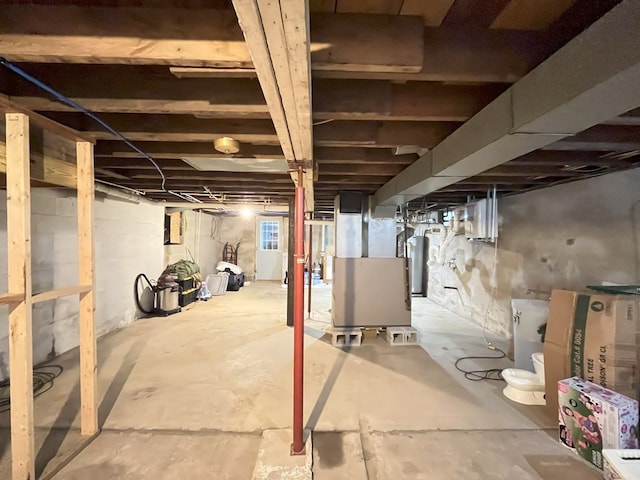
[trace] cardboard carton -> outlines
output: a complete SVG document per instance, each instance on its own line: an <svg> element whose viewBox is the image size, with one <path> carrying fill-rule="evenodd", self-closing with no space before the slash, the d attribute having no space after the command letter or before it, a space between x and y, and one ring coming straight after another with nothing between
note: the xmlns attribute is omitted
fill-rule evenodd
<svg viewBox="0 0 640 480"><path fill-rule="evenodd" d="M632 480L640 478L640 449L629 450L611 449L603 449L604 467L604 480Z"/></svg>
<svg viewBox="0 0 640 480"><path fill-rule="evenodd" d="M543 350L545 363L546 403L549 414L555 417L558 403L557 394L557 382L568 377L577 376L593 382L632 398L638 398L636 377L637 351L636 335L640 318L638 296L628 295L612 295L559 290L553 290Z"/></svg>
<svg viewBox="0 0 640 480"><path fill-rule="evenodd" d="M638 402L618 393L577 377L558 381L558 410L560 443L574 449L577 454L598 468L603 469L602 449L627 449L638 448Z"/></svg>

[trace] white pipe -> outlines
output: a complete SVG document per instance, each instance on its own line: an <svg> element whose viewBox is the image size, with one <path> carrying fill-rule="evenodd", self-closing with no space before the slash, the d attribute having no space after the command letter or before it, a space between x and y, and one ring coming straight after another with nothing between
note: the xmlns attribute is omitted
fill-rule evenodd
<svg viewBox="0 0 640 480"><path fill-rule="evenodd" d="M452 230L455 234L459 231L460 225L460 212L457 208L453 213Z"/></svg>
<svg viewBox="0 0 640 480"><path fill-rule="evenodd" d="M150 199L145 198L137 194L123 190L110 187L100 183L94 183L94 188L95 192L102 193L109 196L119 198L136 204L143 203L150 205L161 205L161 202L154 201Z"/></svg>
<svg viewBox="0 0 640 480"><path fill-rule="evenodd" d="M445 260L445 256L446 250L455 236L456 236L456 232L455 231L451 231L447 234L446 238L439 248L438 262L440 265L444 265Z"/></svg>
<svg viewBox="0 0 640 480"><path fill-rule="evenodd" d="M195 232L195 262L198 263L200 262L199 254L200 250L200 234L202 218L202 212L201 210L197 212L197 218Z"/></svg>
<svg viewBox="0 0 640 480"><path fill-rule="evenodd" d="M426 234L434 234L434 231L436 228L439 229L439 233L441 242L446 238L447 232L447 228L443 224L435 223L429 223L425 224L418 224L415 228L414 232L414 236L423 236Z"/></svg>
<svg viewBox="0 0 640 480"><path fill-rule="evenodd" d="M496 241L498 234L498 214L497 193L497 189L494 184L493 191L493 211L492 236L493 241Z"/></svg>

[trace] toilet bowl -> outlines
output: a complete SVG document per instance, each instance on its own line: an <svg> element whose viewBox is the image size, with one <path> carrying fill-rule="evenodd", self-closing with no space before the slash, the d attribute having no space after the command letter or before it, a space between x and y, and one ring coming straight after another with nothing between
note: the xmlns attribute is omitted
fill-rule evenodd
<svg viewBox="0 0 640 480"><path fill-rule="evenodd" d="M515 402L528 405L546 405L545 395L544 360L543 353L532 353L532 357L535 373L525 370L510 368L502 371L502 376L507 385L502 392L506 397Z"/></svg>

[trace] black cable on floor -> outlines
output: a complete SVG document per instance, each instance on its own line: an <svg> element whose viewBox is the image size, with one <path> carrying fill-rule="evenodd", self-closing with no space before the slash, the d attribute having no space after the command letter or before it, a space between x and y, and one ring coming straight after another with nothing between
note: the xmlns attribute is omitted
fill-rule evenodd
<svg viewBox="0 0 640 480"><path fill-rule="evenodd" d="M501 374L503 368L496 368L480 370L465 370L459 367L459 363L466 360L486 360L490 359L495 360L501 359L506 357L506 353L499 348L493 346L488 347L500 353L500 356L468 356L457 359L454 365L457 370L463 373L466 379L472 381L482 381L487 380L500 381L504 381Z"/></svg>
<svg viewBox="0 0 640 480"><path fill-rule="evenodd" d="M44 365L33 368L33 392L34 398L44 393L52 388L54 379L61 375L63 368L61 365ZM2 413L10 410L10 399L8 394L8 390L10 385L10 380L8 379L0 381L0 395L5 388L7 391L7 396L0 396L0 413Z"/></svg>

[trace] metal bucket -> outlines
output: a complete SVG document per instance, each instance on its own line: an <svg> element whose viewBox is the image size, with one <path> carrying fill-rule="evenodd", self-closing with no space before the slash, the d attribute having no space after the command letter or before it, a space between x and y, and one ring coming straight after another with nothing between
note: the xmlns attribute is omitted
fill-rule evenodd
<svg viewBox="0 0 640 480"><path fill-rule="evenodd" d="M166 286L158 290L157 297L158 304L158 308L166 312L170 312L175 310L179 308L179 288L176 284L175 286Z"/></svg>

